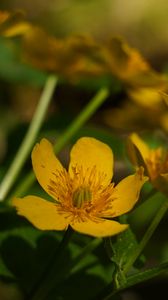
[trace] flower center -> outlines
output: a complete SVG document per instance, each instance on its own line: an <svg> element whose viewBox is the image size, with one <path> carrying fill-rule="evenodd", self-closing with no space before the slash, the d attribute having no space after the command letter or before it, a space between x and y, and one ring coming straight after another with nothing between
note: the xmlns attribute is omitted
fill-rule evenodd
<svg viewBox="0 0 168 300"><path fill-rule="evenodd" d="M79 208L81 208L85 202L91 202L92 197L92 193L91 192L88 188L84 187L82 187L78 188L73 194L72 201L73 206Z"/></svg>

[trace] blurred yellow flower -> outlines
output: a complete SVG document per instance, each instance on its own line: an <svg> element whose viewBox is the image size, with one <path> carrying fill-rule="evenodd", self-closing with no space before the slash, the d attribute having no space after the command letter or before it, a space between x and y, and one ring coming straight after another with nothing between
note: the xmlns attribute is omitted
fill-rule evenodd
<svg viewBox="0 0 168 300"><path fill-rule="evenodd" d="M156 92L166 86L167 88L167 78L154 71L148 63L139 52L139 51L129 46L126 41L119 37L113 37L105 42L99 42L87 35L73 35L63 38L57 38L49 34L39 27L31 26L29 30L24 34L22 39L23 55L27 62L43 70L55 72L70 79L80 79L87 76L115 76L126 84L128 88L148 87L152 87L156 89Z"/></svg>
<svg viewBox="0 0 168 300"><path fill-rule="evenodd" d="M148 102L148 98L144 98L143 102L147 101L146 105L141 103L136 103L127 98L122 101L120 107L109 108L100 113L105 124L106 124L114 130L120 130L120 132L125 132L130 134L130 132L134 131L138 132L144 129L153 130L159 129L168 132L168 115L166 103L160 99L157 103L157 98L155 104L153 98L153 104ZM138 89L137 92L138 94Z"/></svg>
<svg viewBox="0 0 168 300"><path fill-rule="evenodd" d="M164 92L164 86L163 86L161 90L161 87L159 92L159 88L155 87L147 87L130 89L128 92L129 97L135 101L138 105L143 107L144 108L155 109L155 111L158 107L158 109L162 106L166 107L165 106L163 102L162 89L163 89ZM166 84L165 87L166 89Z"/></svg>
<svg viewBox="0 0 168 300"><path fill-rule="evenodd" d="M150 180L155 188L156 188L167 195L168 195L168 152L164 149L161 147L154 149L150 149L148 145L135 133L134 133L129 136L127 146L129 157L131 161L134 165L138 167L138 166L143 165L146 171L146 174L149 176Z"/></svg>
<svg viewBox="0 0 168 300"><path fill-rule="evenodd" d="M104 56L107 61L107 65L109 65L109 67L112 73L116 75L119 79L132 85L135 79L137 85L138 76L144 74L145 74L150 71L151 71L150 66L145 60L142 56L137 49L130 47L130 45L121 37L112 37L110 40L105 43L102 48L104 49Z"/></svg>
<svg viewBox="0 0 168 300"><path fill-rule="evenodd" d="M23 11L17 10L19 11L12 12L4 11L0 11L0 35L2 35L6 37L12 37L18 35L22 35L24 34L30 29L31 25L24 19L24 15Z"/></svg>
<svg viewBox="0 0 168 300"><path fill-rule="evenodd" d="M50 72L54 72L71 80L77 79L88 76L101 76L106 74L109 72L103 59L101 55L101 47L90 36L86 35L72 35L65 38L57 38L49 34L42 29L38 27L33 27L23 36L22 41L23 57L26 61L39 68Z"/></svg>
<svg viewBox="0 0 168 300"><path fill-rule="evenodd" d="M106 77L115 76L126 85L126 89L130 92L130 97L137 99L137 89L142 89L141 93L144 94L144 88L146 89L145 94L150 95L150 101L153 96L151 96L151 87L153 90L154 100L155 102L155 93L160 91L165 92L168 85L168 79L161 74L153 70L150 65L141 54L138 50L132 47L121 37L113 37L106 41L98 41L87 35L77 34L79 35L71 35L64 38L58 38L50 34L39 26L36 26L26 20L23 12L21 11L10 12L4 11L0 11L0 35L7 37L12 37L20 34L22 51L21 50L22 59L36 67L46 71L53 72L70 80L75 81L90 76ZM143 101L143 94L142 97L138 97Z"/></svg>
<svg viewBox="0 0 168 300"><path fill-rule="evenodd" d="M138 199L141 188L147 178L143 176L143 169L141 166L135 174L127 177L121 181L115 186L111 181L113 174L113 154L109 146L93 138L88 137L84 137L79 139L72 149L70 155L70 162L68 171L67 172L54 154L53 148L50 142L43 138L40 143L35 146L32 152L32 162L34 171L38 181L45 191L53 198L53 203L36 196L27 196L23 198L15 198L12 203L17 209L19 214L25 217L38 228L42 230L65 230L70 225L75 231L97 237L102 237L114 235L126 229L128 225L119 223L111 219L127 212L131 210Z"/></svg>

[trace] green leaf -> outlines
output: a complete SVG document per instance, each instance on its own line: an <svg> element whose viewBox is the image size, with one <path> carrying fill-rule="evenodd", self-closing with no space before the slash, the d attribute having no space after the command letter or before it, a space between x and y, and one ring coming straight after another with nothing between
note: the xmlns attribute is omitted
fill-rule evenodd
<svg viewBox="0 0 168 300"><path fill-rule="evenodd" d="M86 268L83 268L85 267L79 269L70 276L64 281L63 281L56 285L55 289L53 289L51 294L49 294L47 299L57 299L57 297L61 299L67 300L74 299L81 299L79 300L91 299L94 297L110 282L111 278L111 270L110 266L107 266L99 263L99 258L94 255L96 254L92 254L90 255L92 256L86 257L86 261L90 260L90 267L88 264Z"/></svg>
<svg viewBox="0 0 168 300"><path fill-rule="evenodd" d="M114 279L116 287L120 287L120 285L122 285L126 283L126 278L124 272L124 268L127 262L134 252L137 247L138 244L135 236L133 232L130 227L128 229L121 233L113 240L113 238L107 238L106 241L106 248L109 256L112 262L114 262L115 266Z"/></svg>
<svg viewBox="0 0 168 300"><path fill-rule="evenodd" d="M102 297L98 297L93 300L102 299L106 299L110 300L115 299L116 296L120 295L119 293L124 290L130 287L135 285L146 281L152 279L165 273L168 272L168 262L164 262L166 263L162 263L159 265L141 272L138 272L135 274L127 277L127 281L122 285L119 287L115 289L113 288L112 283L108 284L104 290L103 294L102 292Z"/></svg>
<svg viewBox="0 0 168 300"><path fill-rule="evenodd" d="M19 51L15 43L6 39L1 37L0 40L0 78L1 78L7 81L15 83L23 83L42 86L45 82L47 78L47 74L32 67L23 63L20 58L19 55L18 51Z"/></svg>
<svg viewBox="0 0 168 300"><path fill-rule="evenodd" d="M36 285L49 264L53 258L57 249L63 234L63 232L46 232L38 230L31 225L26 219L17 215L15 211L9 207L2 205L0 211L0 277L7 279L13 282L17 282L24 293L29 295ZM99 286L98 290L104 287L111 279L111 266L102 253L102 239L92 239L92 238L74 233L72 241L70 243L63 253L63 260L59 260L54 271L52 279L53 283L53 289L52 294L59 291L60 295L65 295L65 299L69 298L67 293L71 292L78 300L78 293L81 292L81 287L76 291L76 284L73 280L79 278L78 283L82 282L83 279L85 283L94 287L93 294L97 292L96 288L97 284ZM67 291L60 289L60 286L65 286L65 281L69 285L66 289ZM83 294L89 293L87 288L87 292L83 283Z"/></svg>
<svg viewBox="0 0 168 300"><path fill-rule="evenodd" d="M116 94L121 91L122 87L122 85L120 81L115 77L114 76L106 75L108 76L93 77L93 76L90 78L85 78L78 81L78 84L79 88L84 88L84 89L89 91L92 90L96 90L102 86L106 86L110 89L113 94Z"/></svg>
<svg viewBox="0 0 168 300"><path fill-rule="evenodd" d="M51 232L46 234L45 232L37 230L28 222L23 218L17 216L14 210L9 208L6 208L3 206L0 211L0 277L4 277L8 279L14 279L18 281L23 290L28 291L34 284L39 275L47 263L53 250L57 246L60 239L60 234Z"/></svg>
<svg viewBox="0 0 168 300"><path fill-rule="evenodd" d="M152 268L146 270L127 277L127 282L125 288L136 285L137 284L148 280L154 278L163 274L167 272L168 272L168 262L164 262L166 263L162 263L158 266L156 266Z"/></svg>
<svg viewBox="0 0 168 300"><path fill-rule="evenodd" d="M133 211L130 213L129 220L137 230L139 229L146 228L146 227L152 219L153 219L160 207L163 202L166 201L166 197L161 192L157 192L157 190L153 195L146 198L146 196L145 195L146 200Z"/></svg>

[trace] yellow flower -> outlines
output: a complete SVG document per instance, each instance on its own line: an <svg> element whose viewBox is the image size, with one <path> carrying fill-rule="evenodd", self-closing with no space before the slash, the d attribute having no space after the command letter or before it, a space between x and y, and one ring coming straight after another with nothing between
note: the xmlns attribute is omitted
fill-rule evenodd
<svg viewBox="0 0 168 300"><path fill-rule="evenodd" d="M159 107L157 110L153 105L153 108L147 109L142 106L139 106L133 102L129 101L129 99L125 99L127 100L119 107L113 107L112 109L108 108L102 112L102 118L104 122L114 130L120 130L120 132L129 133L134 130L138 131L142 131L142 130L147 128L150 130L152 130L156 128L163 128L163 126L165 131L166 129L166 121L167 123L167 131L168 129L168 113L165 117L166 112L164 109L164 115L162 112ZM164 118L164 125L163 122L163 116ZM161 121L162 119L162 123L161 125Z"/></svg>
<svg viewBox="0 0 168 300"><path fill-rule="evenodd" d="M161 91L164 92L167 90L168 80L165 76L153 70L149 64L144 58L138 50L132 47L121 37L113 37L109 40L102 42L97 41L93 38L87 35L80 34L71 35L64 38L57 38L49 33L39 26L36 26L28 21L22 11L9 12L0 10L0 35L10 38L16 36L20 36L21 40L21 59L42 70L55 73L68 79L75 83L79 80L91 77L105 77L116 76L126 86L132 97L136 102L137 95L136 90L142 88L142 93L144 93L144 89L153 88L156 93ZM132 87L133 89L133 94L131 92ZM147 95L151 91L147 91Z"/></svg>
<svg viewBox="0 0 168 300"><path fill-rule="evenodd" d="M23 11L18 10L18 11L11 12L5 11L0 11L0 35L7 37L11 37L24 34L29 30L31 26L28 22L24 20L24 15Z"/></svg>
<svg viewBox="0 0 168 300"><path fill-rule="evenodd" d="M159 91L159 87L145 87L130 89L128 92L129 97L139 105L145 109L157 110L159 113L159 108L163 107L165 111L165 106L163 100L163 92L166 87L167 89L166 85L162 87L161 86Z"/></svg>
<svg viewBox="0 0 168 300"><path fill-rule="evenodd" d="M23 198L15 198L12 203L17 209L19 214L25 217L38 228L42 230L65 230L70 225L75 231L97 237L102 237L114 235L126 229L128 224L121 224L116 221L110 219L130 211L138 199L141 187L147 179L143 174L143 168L139 168L136 174L128 176L115 186L111 181L113 173L113 154L109 146L93 138L85 137L79 139L72 149L70 155L70 162L68 172L62 165L55 155L51 144L47 139L42 139L40 143L35 146L32 152L32 162L34 171L38 181L43 188L55 201L50 202L36 196L27 196Z"/></svg>
<svg viewBox="0 0 168 300"><path fill-rule="evenodd" d="M143 165L150 180L155 188L156 188L167 195L168 195L168 152L164 149L161 147L154 149L150 149L146 143L135 133L134 133L129 136L127 147L129 156L132 163L136 166Z"/></svg>

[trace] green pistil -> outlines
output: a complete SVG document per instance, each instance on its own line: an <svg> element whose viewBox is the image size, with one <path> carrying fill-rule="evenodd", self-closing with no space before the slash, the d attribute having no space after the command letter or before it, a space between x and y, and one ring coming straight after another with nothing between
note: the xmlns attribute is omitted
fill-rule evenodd
<svg viewBox="0 0 168 300"><path fill-rule="evenodd" d="M82 187L78 189L74 192L73 196L72 201L74 207L81 208L85 202L90 202L92 197L91 191L87 188Z"/></svg>

